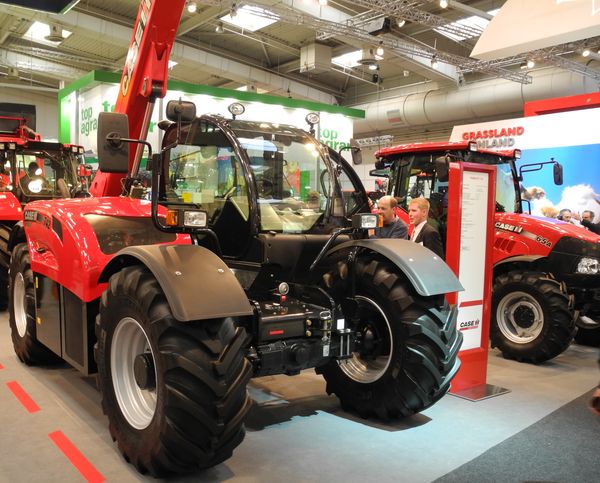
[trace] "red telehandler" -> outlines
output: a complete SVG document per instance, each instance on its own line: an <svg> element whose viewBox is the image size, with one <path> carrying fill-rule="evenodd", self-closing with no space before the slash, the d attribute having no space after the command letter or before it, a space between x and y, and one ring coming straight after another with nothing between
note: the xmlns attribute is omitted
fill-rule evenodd
<svg viewBox="0 0 600 483"><path fill-rule="evenodd" d="M13 116L0 116L0 310L6 310L8 302L8 270L11 254L8 248L11 244L11 238L22 238L23 222L23 206L31 200L77 197L86 195L81 182L78 169L83 165L83 147L76 145L42 141L40 136L27 126L25 118Z"/></svg>
<svg viewBox="0 0 600 483"><path fill-rule="evenodd" d="M453 162L467 162L494 165L497 171L496 194L495 235L493 249L493 301L490 336L492 346L500 349L505 357L520 361L538 363L551 359L564 351L573 339L578 326L578 340L598 344L600 336L600 236L577 226L557 220L524 213L520 184L524 173L541 169L548 164L553 166L555 184L562 184L562 166L553 160L516 167L521 151L499 152L480 150L474 142L462 143L443 142L401 145L380 149L375 155L377 159L375 174L389 176L388 193L397 197L406 209L411 199L421 196L429 199L432 207L431 214L444 235L447 224L455 222L447 217L448 165Z"/></svg>
<svg viewBox="0 0 600 483"><path fill-rule="evenodd" d="M87 374L95 372L111 434L125 458L141 472L159 475L194 471L224 462L244 437L244 418L251 404L246 386L251 377L275 374L294 375L307 368L316 368L346 410L386 420L408 416L429 407L445 395L460 365L457 355L463 338L456 329L456 308L445 303L443 295L463 289L446 264L424 248L405 240L369 240L365 235L379 220L369 212L367 195L351 165L308 132L281 124L240 120L241 106L232 106L233 119L207 115L196 117L194 105L183 101L168 103L162 151L155 156L144 139L155 99L165 94L169 53L185 1L142 1L114 113L100 113L98 135L99 167L88 199L37 201L26 205L23 238L13 241L10 275L10 322L15 350L22 362L42 364L60 358ZM146 200L137 176L142 149L146 145L152 172L151 201ZM306 117L311 127L319 121L315 113Z"/></svg>

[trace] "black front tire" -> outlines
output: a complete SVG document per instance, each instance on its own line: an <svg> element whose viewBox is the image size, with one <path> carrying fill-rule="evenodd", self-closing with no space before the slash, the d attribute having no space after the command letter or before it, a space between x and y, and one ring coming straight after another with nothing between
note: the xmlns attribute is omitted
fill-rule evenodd
<svg viewBox="0 0 600 483"><path fill-rule="evenodd" d="M0 311L4 311L8 308L9 294L8 290L9 286L8 269L4 268L5 267L0 267Z"/></svg>
<svg viewBox="0 0 600 483"><path fill-rule="evenodd" d="M328 394L335 393L345 410L356 412L362 417L375 417L386 420L409 416L428 408L447 393L452 379L460 367L460 362L457 356L462 342L462 335L456 329L457 310L450 307L438 297L424 297L419 295L396 267L388 261L365 257L356 262L356 299L359 307L357 332L361 334L363 342L358 344L352 358L345 361L332 360L316 370L326 379ZM336 301L341 303L346 293L349 267L346 262L339 262L336 268L324 276L324 284Z"/></svg>
<svg viewBox="0 0 600 483"><path fill-rule="evenodd" d="M567 294L565 286L546 273L511 271L497 276L494 281L493 292L493 302L490 333L491 346L498 348L502 353L503 357L521 362L541 363L551 359L562 353L572 341L576 330L572 298Z"/></svg>
<svg viewBox="0 0 600 483"><path fill-rule="evenodd" d="M176 473L187 473L218 464L228 458L245 437L244 418L251 404L246 387L252 368L243 353L247 337L244 329L235 327L232 319L222 319L180 323L175 320L163 292L155 278L144 266L126 267L111 277L108 288L102 296L96 327L97 342L95 352L104 413L108 416L110 432L127 461L131 462L140 472L160 476Z"/></svg>
<svg viewBox="0 0 600 483"><path fill-rule="evenodd" d="M36 329L36 299L34 277L31 269L29 251L27 243L21 243L15 247L12 253L9 271L10 282L9 291L9 323L14 350L19 359L27 365L36 365L53 364L59 362L60 358L37 340Z"/></svg>

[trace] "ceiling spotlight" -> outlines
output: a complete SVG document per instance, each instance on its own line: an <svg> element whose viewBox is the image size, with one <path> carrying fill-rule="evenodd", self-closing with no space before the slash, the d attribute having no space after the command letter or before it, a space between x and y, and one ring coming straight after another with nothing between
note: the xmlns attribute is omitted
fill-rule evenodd
<svg viewBox="0 0 600 483"><path fill-rule="evenodd" d="M328 0L319 0L319 5L324 6L326 6L328 2Z"/></svg>
<svg viewBox="0 0 600 483"><path fill-rule="evenodd" d="M435 53L431 59L431 67L435 69L438 67L438 62Z"/></svg>
<svg viewBox="0 0 600 483"><path fill-rule="evenodd" d="M383 41L380 41L379 45L376 50L376 54L379 56L383 56L384 54Z"/></svg>
<svg viewBox="0 0 600 483"><path fill-rule="evenodd" d="M224 31L223 23L221 22L219 22L216 27L215 30L216 33L223 33Z"/></svg>
<svg viewBox="0 0 600 483"><path fill-rule="evenodd" d="M527 60L527 65L526 63L527 68L531 69L532 68L535 66L535 61L531 59Z"/></svg>
<svg viewBox="0 0 600 483"><path fill-rule="evenodd" d="M527 67L527 62L522 62L519 66L520 69L526 69Z"/></svg>
<svg viewBox="0 0 600 483"><path fill-rule="evenodd" d="M195 1L189 1L187 4L187 11L190 13L195 13L197 10L197 5Z"/></svg>
<svg viewBox="0 0 600 483"><path fill-rule="evenodd" d="M441 8L447 8L448 6L448 1L446 0L440 0L439 4Z"/></svg>
<svg viewBox="0 0 600 483"><path fill-rule="evenodd" d="M234 18L237 14L237 7L235 3L234 2L231 6L229 15L230 15L231 18Z"/></svg>
<svg viewBox="0 0 600 483"><path fill-rule="evenodd" d="M403 18L398 18L397 21L397 25L400 29L401 28L405 25L406 25L406 20L402 19Z"/></svg>
<svg viewBox="0 0 600 483"><path fill-rule="evenodd" d="M378 70L379 66L377 64L373 63L374 64L369 64L368 67L369 70Z"/></svg>
<svg viewBox="0 0 600 483"><path fill-rule="evenodd" d="M582 56L584 57L588 57L591 53L590 49L589 48L585 48L582 52Z"/></svg>

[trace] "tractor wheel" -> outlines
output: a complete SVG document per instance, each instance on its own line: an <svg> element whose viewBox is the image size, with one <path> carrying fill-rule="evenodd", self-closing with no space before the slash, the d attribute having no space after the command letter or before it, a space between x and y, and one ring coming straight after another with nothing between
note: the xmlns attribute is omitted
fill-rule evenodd
<svg viewBox="0 0 600 483"><path fill-rule="evenodd" d="M8 296L9 298L8 291L9 282L8 275L8 269L4 268L5 267L0 267L0 311L5 311L8 307Z"/></svg>
<svg viewBox="0 0 600 483"><path fill-rule="evenodd" d="M9 271L10 275L9 304L9 322L14 349L16 354L21 361L28 365L49 364L58 363L61 359L37 340L36 331L36 299L34 277L30 265L29 249L26 243L21 243L15 247L12 253Z"/></svg>
<svg viewBox="0 0 600 483"><path fill-rule="evenodd" d="M592 316L595 318L587 317L580 317L577 322L578 329L574 339L578 344L596 347L600 347L600 314L597 313Z"/></svg>
<svg viewBox="0 0 600 483"><path fill-rule="evenodd" d="M497 347L505 358L523 362L540 363L551 359L563 352L569 345L573 339L575 331L574 313L571 299L564 286L547 273L512 271L495 277L493 289L493 303L490 333L491 347Z"/></svg>
<svg viewBox="0 0 600 483"><path fill-rule="evenodd" d="M127 461L131 463L142 473L149 473L155 477L175 473L184 473L215 465L230 457L234 448L240 444L245 434L243 422L251 403L246 387L251 374L251 367L243 352L247 337L244 329L235 327L231 318L181 323L175 320L161 288L155 278L145 267L133 266L114 274L101 298L100 310L95 329L97 338L95 357L98 367L98 384L102 393L102 407L109 420L110 433Z"/></svg>
<svg viewBox="0 0 600 483"><path fill-rule="evenodd" d="M356 266L356 320L354 328L358 335L355 351L349 359L338 361L332 360L316 370L326 378L327 392L336 394L344 410L353 411L365 418L373 416L385 420L405 417L426 409L442 397L448 390L452 379L460 367L460 362L457 357L462 341L462 335L456 329L456 310L451 308L438 297L425 297L418 295L396 266L389 262L376 259L358 259ZM347 287L347 278L349 267L346 262L339 262L334 270L324 275L325 287L338 303L342 303Z"/></svg>

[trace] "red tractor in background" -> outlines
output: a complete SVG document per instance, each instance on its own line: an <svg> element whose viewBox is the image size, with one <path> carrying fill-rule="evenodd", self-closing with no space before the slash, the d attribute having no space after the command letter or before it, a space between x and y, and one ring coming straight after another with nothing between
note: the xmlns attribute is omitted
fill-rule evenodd
<svg viewBox="0 0 600 483"><path fill-rule="evenodd" d="M365 235L379 218L369 213L366 192L352 167L337 153L316 140L313 134L284 124L239 120L240 106L231 106L232 119L207 115L196 117L194 105L182 101L168 103L161 152L153 157L145 138L154 100L165 95L169 53L185 3L181 0L141 2L114 113L100 113L98 136L99 169L91 186L92 198L36 201L25 206L23 232L10 240L10 324L15 352L26 364L44 364L61 358L86 374L97 372L103 410L108 417L110 433L128 462L154 475L193 471L223 462L244 438L244 419L251 403L246 387L250 378L274 374L293 375L312 367L326 379L328 392L336 395L345 409L370 418L395 419L422 411L443 397L460 365L457 355L463 338L456 328L456 309L444 302L444 294L463 289L446 264L423 247L404 240L369 240ZM152 178L150 202L137 175L143 146L148 147ZM306 118L312 128L319 116L310 113Z"/></svg>
<svg viewBox="0 0 600 483"><path fill-rule="evenodd" d="M7 308L8 269L11 255L9 248L12 237L22 237L19 233L23 228L23 206L30 201L43 199L66 198L86 195L78 169L83 165L83 147L76 145L42 141L40 135L27 126L25 117L0 116L0 311Z"/></svg>
<svg viewBox="0 0 600 483"><path fill-rule="evenodd" d="M381 149L375 155L377 159L375 174L389 177L388 193L397 197L403 207L407 207L411 199L422 196L430 200L431 206L430 216L445 238L445 226L455 221L446 219L448 180L448 163L457 162L479 163L497 166L495 233L493 249L493 303L490 335L492 347L498 347L505 357L528 362L538 363L551 359L565 350L573 339L578 321L581 340L598 341L600 317L600 236L569 223L525 213L522 206L521 189L522 173L541 169L546 164L553 164L555 184L562 184L562 166L553 160L517 167L516 162L520 155L518 150L507 153L479 150L475 143L445 143L399 145Z"/></svg>

